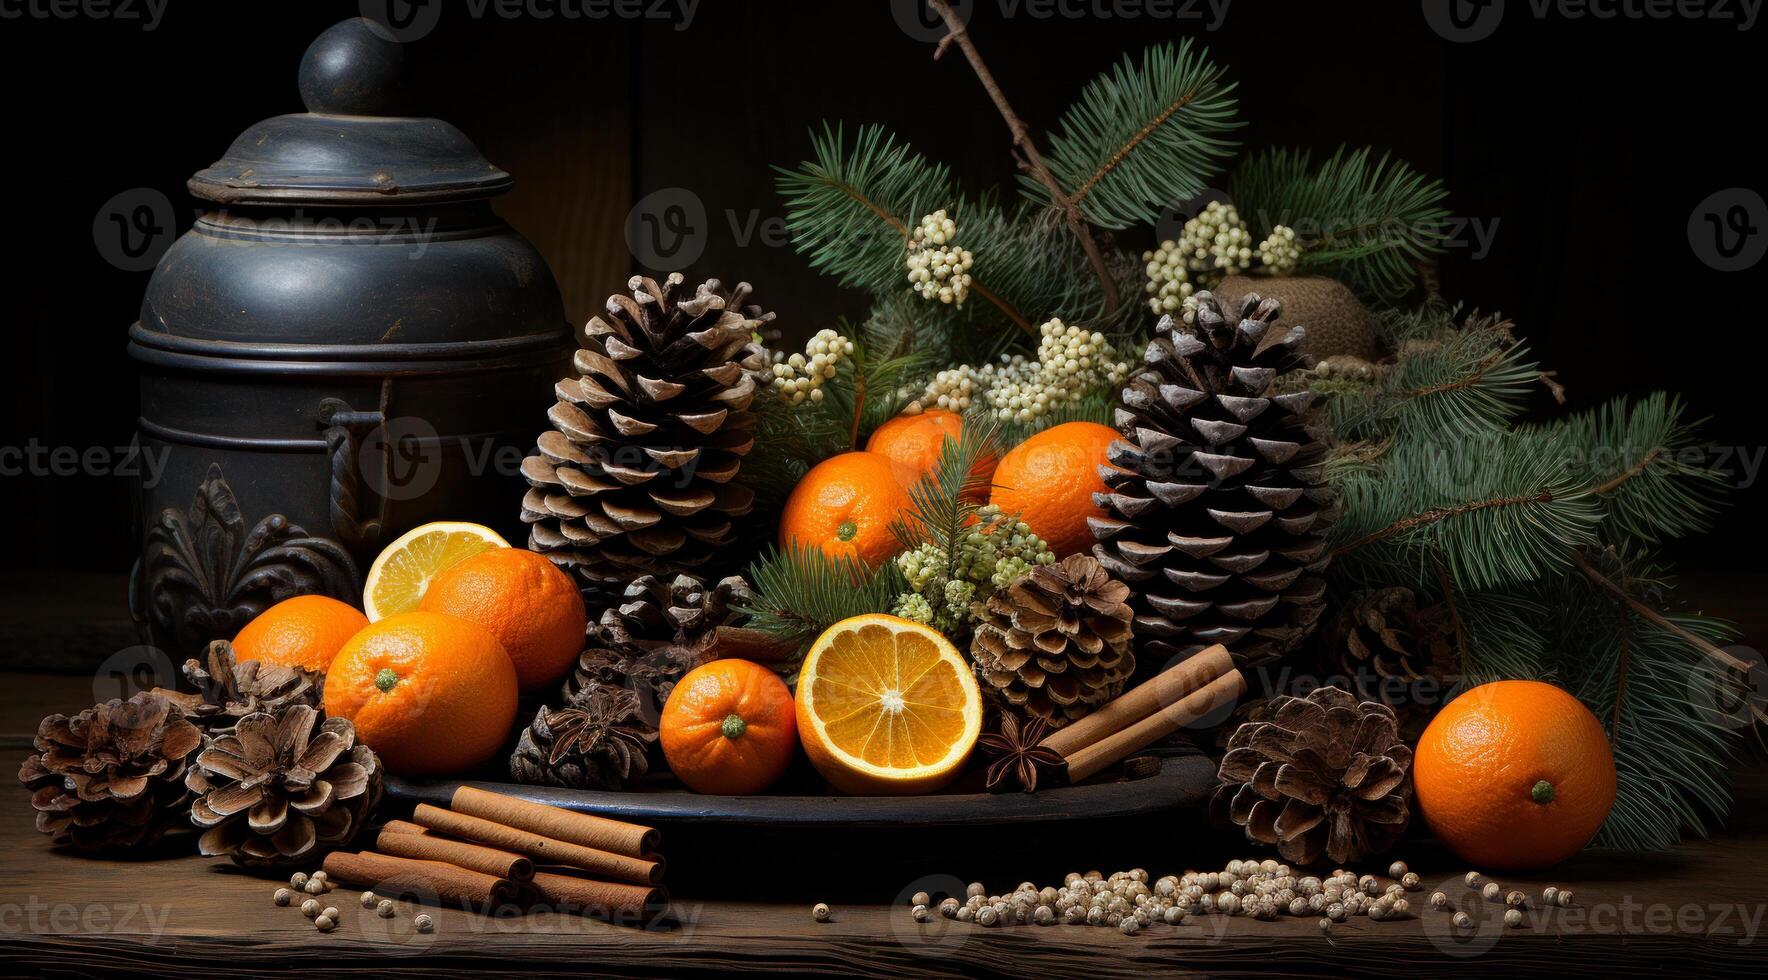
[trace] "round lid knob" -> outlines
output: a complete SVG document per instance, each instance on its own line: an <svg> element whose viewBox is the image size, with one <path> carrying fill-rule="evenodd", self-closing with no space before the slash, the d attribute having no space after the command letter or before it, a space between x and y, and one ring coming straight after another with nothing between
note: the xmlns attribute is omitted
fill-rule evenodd
<svg viewBox="0 0 1768 980"><path fill-rule="evenodd" d="M342 21L320 34L306 50L299 67L299 90L308 112L337 115L384 115L396 113L402 96L403 46L370 20L359 17Z"/></svg>

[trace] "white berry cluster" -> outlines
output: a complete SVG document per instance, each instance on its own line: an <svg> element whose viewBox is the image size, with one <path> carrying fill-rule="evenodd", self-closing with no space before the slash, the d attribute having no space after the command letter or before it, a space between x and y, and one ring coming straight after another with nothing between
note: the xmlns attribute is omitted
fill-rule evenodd
<svg viewBox="0 0 1768 980"><path fill-rule="evenodd" d="M1271 233L1257 248L1257 255L1264 268L1273 275L1290 275L1295 269L1301 255L1301 250L1296 233L1292 228L1284 225L1275 225Z"/></svg>
<svg viewBox="0 0 1768 980"><path fill-rule="evenodd" d="M1185 258L1176 242L1170 239L1162 242L1157 249L1143 252L1142 258L1145 263L1148 280L1145 289L1149 296L1149 308L1157 315L1171 313L1178 309L1194 290Z"/></svg>
<svg viewBox="0 0 1768 980"><path fill-rule="evenodd" d="M1057 318L1041 324L1038 357L1034 362L1006 361L1000 378L986 395L998 418L1021 422L1034 420L1097 387L1120 388L1129 371L1129 364L1119 359L1102 334L1067 325Z"/></svg>
<svg viewBox="0 0 1768 980"><path fill-rule="evenodd" d="M978 509L976 522L959 542L955 561L942 547L927 543L900 554L895 560L910 589L897 597L892 610L894 614L952 633L972 622L971 604L983 600L1029 571L1032 566L1052 564L1056 557L1045 542L1021 520L1003 514L997 506L988 505Z"/></svg>
<svg viewBox="0 0 1768 980"><path fill-rule="evenodd" d="M965 899L945 898L938 910L949 919L986 926L1039 925L1082 925L1117 928L1127 936L1157 923L1180 925L1191 916L1214 914L1269 919L1285 916L1319 916L1331 924L1358 914L1377 920L1404 918L1411 914L1410 902L1401 895L1415 889L1339 869L1327 877L1304 875L1289 866L1269 860L1230 860L1222 872L1188 872L1151 881L1148 871L1140 868L1104 876L1099 872L1069 873L1060 888L1023 882L1009 894L990 895L979 881L968 886Z"/></svg>
<svg viewBox="0 0 1768 980"><path fill-rule="evenodd" d="M790 404L798 404L805 401L820 402L823 396L822 385L828 380L835 377L841 361L853 354L854 342L830 329L823 329L810 339L803 354L793 353L789 357L775 351L772 372L771 386L777 395Z"/></svg>
<svg viewBox="0 0 1768 980"><path fill-rule="evenodd" d="M955 245L956 225L943 208L924 217L912 233L907 254L908 280L914 290L925 299L937 299L944 303L961 306L969 291L973 278L970 274L974 258L970 251Z"/></svg>
<svg viewBox="0 0 1768 980"><path fill-rule="evenodd" d="M1178 244L1192 271L1205 271L1215 275L1227 275L1249 268L1253 256L1252 239L1249 231L1233 205L1219 201L1211 201L1202 211L1183 225Z"/></svg>
<svg viewBox="0 0 1768 980"><path fill-rule="evenodd" d="M969 410L975 398L993 384L993 365L986 365L980 369L971 365L960 365L937 372L916 404L922 407L932 407L961 414Z"/></svg>

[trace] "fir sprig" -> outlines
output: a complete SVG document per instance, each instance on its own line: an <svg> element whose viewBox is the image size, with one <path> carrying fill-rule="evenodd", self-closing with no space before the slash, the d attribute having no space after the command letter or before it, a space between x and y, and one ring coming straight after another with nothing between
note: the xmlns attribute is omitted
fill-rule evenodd
<svg viewBox="0 0 1768 980"><path fill-rule="evenodd" d="M1303 250L1298 271L1338 275L1354 287L1388 299L1404 293L1417 283L1419 265L1441 252L1447 235L1446 192L1440 181L1426 177L1407 164L1384 155L1376 159L1369 148L1354 150L1342 147L1315 168L1306 150L1270 150L1250 155L1233 176L1230 190L1237 209L1259 239L1280 224L1295 229Z"/></svg>
<svg viewBox="0 0 1768 980"><path fill-rule="evenodd" d="M749 617L745 625L763 632L784 644L796 644L801 653L820 633L841 620L862 614L887 612L905 584L894 562L885 562L873 570L849 556L826 556L820 549L796 543L785 550L770 548L751 565L747 575L755 595L738 608Z"/></svg>
<svg viewBox="0 0 1768 980"><path fill-rule="evenodd" d="M1051 137L1045 161L1058 183L1071 190L1070 199L1095 226L1119 230L1141 224L1163 208L1200 196L1238 145L1226 135L1243 125L1223 71L1187 39L1174 46L1168 42L1150 47L1138 58L1126 56L1112 71L1088 82ZM1050 196L1044 185L1027 174L1019 178L1027 199L1048 205Z"/></svg>

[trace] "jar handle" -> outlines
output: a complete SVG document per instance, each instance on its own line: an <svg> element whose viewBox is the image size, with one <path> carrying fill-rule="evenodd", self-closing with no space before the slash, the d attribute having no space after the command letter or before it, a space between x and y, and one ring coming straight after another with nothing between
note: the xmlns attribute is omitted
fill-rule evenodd
<svg viewBox="0 0 1768 980"><path fill-rule="evenodd" d="M377 494L377 505L374 514L365 514L362 499L367 491L362 485L360 466L361 447L366 437L375 429L384 427L391 380L383 380L380 409L373 411L358 411L340 398L324 398L319 405L319 423L326 426L323 436L330 462L329 485L329 511L334 534L349 547L358 548L378 542L385 526L387 501L383 494Z"/></svg>

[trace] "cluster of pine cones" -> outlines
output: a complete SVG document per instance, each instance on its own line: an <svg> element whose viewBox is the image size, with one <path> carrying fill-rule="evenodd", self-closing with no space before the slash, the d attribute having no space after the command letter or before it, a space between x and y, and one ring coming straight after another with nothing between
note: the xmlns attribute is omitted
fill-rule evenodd
<svg viewBox="0 0 1768 980"><path fill-rule="evenodd" d="M56 714L44 718L18 777L31 792L37 828L58 843L86 850L116 850L151 845L174 830L200 828L199 849L204 855L225 855L246 866L281 867L349 842L367 822L382 793L382 768L373 751L356 742L353 725L343 718L324 718L320 706L320 676L297 669L238 660L229 642L214 641L203 660L188 660L183 671L196 694L158 689L99 704L71 716Z"/></svg>

